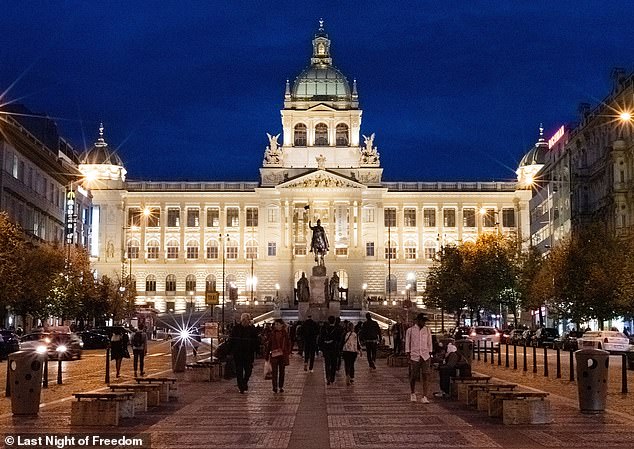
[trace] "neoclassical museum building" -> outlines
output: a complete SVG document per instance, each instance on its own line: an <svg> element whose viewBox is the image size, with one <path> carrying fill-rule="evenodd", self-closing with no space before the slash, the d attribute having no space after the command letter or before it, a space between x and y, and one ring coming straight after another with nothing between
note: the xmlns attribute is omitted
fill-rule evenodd
<svg viewBox="0 0 634 449"><path fill-rule="evenodd" d="M98 274L133 281L138 305L151 306L161 312L205 308L222 298L239 303L272 302L283 308L293 305L295 284L303 272L309 276L315 259L310 251L310 223L320 219L331 247L325 259L327 274L339 273L341 303L360 308L365 299L387 301L420 300L428 270L441 246L476 240L481 233L494 232L517 235L522 240L529 239L529 189L522 189L517 182L384 182L380 157L373 132L361 133L362 113L355 79L351 83L333 64L330 39L321 26L312 41L312 54L307 68L285 87L280 134L270 133L257 182L127 182L125 165L106 142L102 128L97 142L85 155L79 168L90 184L93 200L91 219L91 254Z"/></svg>

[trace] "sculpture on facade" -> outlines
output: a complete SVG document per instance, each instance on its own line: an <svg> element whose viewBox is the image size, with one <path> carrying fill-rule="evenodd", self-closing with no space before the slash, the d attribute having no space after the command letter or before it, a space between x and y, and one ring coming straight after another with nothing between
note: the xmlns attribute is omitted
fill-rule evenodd
<svg viewBox="0 0 634 449"><path fill-rule="evenodd" d="M329 284L329 288L328 297L329 301L335 301L339 300L339 292L340 280L336 272L334 272L330 280Z"/></svg>
<svg viewBox="0 0 634 449"><path fill-rule="evenodd" d="M279 133L274 136L268 133L267 132L267 136L269 140L269 144L266 148L264 156L263 165L277 165L281 164L282 160L282 152L281 148L278 143Z"/></svg>
<svg viewBox="0 0 634 449"><path fill-rule="evenodd" d="M324 262L324 258L329 248L328 241L324 228L321 225L321 221L322 220L318 219L316 225L312 227L311 221L309 221L309 227L312 231L311 248L310 252L314 252L314 259L318 266L325 266Z"/></svg>
<svg viewBox="0 0 634 449"><path fill-rule="evenodd" d="M321 154L315 158L317 162L318 168L318 169L323 170L325 170L325 167L326 157Z"/></svg>
<svg viewBox="0 0 634 449"><path fill-rule="evenodd" d="M310 292L308 279L306 277L304 272L301 277L297 282L297 296L299 302L308 302L310 298Z"/></svg>
<svg viewBox="0 0 634 449"><path fill-rule="evenodd" d="M375 137L375 133L372 133L369 137L364 135L363 135L365 147L361 147L361 156L360 161L362 165L379 165L379 154L376 147L373 146L374 139Z"/></svg>

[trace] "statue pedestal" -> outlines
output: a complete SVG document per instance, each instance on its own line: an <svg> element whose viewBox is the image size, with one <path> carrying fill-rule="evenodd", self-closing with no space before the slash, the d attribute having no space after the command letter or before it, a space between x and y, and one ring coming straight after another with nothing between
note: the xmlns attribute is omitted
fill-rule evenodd
<svg viewBox="0 0 634 449"><path fill-rule="evenodd" d="M326 271L326 267L322 265L317 265L312 267L312 275L315 276L326 277L327 272Z"/></svg>
<svg viewBox="0 0 634 449"><path fill-rule="evenodd" d="M330 316L331 315L335 317L335 318L340 316L340 302L338 301L330 301L328 305L328 311L329 309L328 315Z"/></svg>
<svg viewBox="0 0 634 449"><path fill-rule="evenodd" d="M310 297L309 304L320 304L325 305L326 301L326 296L325 287L327 280L327 276L318 276L312 275L309 280L310 292ZM314 268L323 268L321 267L314 267L313 270L314 272Z"/></svg>

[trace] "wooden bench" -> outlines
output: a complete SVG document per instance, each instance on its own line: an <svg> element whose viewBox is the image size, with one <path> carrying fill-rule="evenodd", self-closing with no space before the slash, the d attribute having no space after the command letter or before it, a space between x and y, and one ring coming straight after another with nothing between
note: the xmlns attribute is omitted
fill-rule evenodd
<svg viewBox="0 0 634 449"><path fill-rule="evenodd" d="M477 383L487 383L491 380L491 376L471 376L467 377L451 377L450 395L451 399L457 399L462 401L466 403L468 390L467 389L467 385Z"/></svg>
<svg viewBox="0 0 634 449"><path fill-rule="evenodd" d="M468 392L468 400L467 405L476 406L479 411L488 412L488 405L490 397L489 394L490 391L513 391L517 386L517 384L509 383L491 383L485 384L480 383L476 384L470 384L467 386Z"/></svg>
<svg viewBox="0 0 634 449"><path fill-rule="evenodd" d="M114 392L118 391L133 392L135 395L135 412L142 411L147 411L147 407L158 406L160 403L160 385L148 384L112 384L108 387Z"/></svg>
<svg viewBox="0 0 634 449"><path fill-rule="evenodd" d="M71 425L84 426L119 426L119 418L134 417L135 411L134 392L88 392L86 393L75 393L74 395L77 401L72 403L71 410Z"/></svg>
<svg viewBox="0 0 634 449"><path fill-rule="evenodd" d="M218 381L222 378L223 372L221 361L211 361L207 360L205 361L200 361L193 363L186 364L185 377L185 381L196 382Z"/></svg>
<svg viewBox="0 0 634 449"><path fill-rule="evenodd" d="M409 358L405 355L396 355L392 354L387 357L387 362L388 366L393 367L405 367L409 365Z"/></svg>
<svg viewBox="0 0 634 449"><path fill-rule="evenodd" d="M136 377L135 380L138 384L154 384L160 386L159 397L161 402L167 402L171 399L178 400L178 394L176 382L177 378L165 377Z"/></svg>
<svg viewBox="0 0 634 449"><path fill-rule="evenodd" d="M489 391L490 398L488 414L492 417L503 417L503 424L546 424L552 422L550 406L550 402L547 397L549 393L537 391Z"/></svg>

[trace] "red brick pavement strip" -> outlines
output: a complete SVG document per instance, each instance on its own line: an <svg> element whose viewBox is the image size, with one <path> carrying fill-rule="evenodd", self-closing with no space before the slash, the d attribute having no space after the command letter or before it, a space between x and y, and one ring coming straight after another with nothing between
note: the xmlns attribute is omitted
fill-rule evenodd
<svg viewBox="0 0 634 449"><path fill-rule="evenodd" d="M616 414L593 416L583 415L569 402L555 395L551 398L555 420L553 424L534 426L506 426L463 404L441 400L428 404L410 403L405 368L387 368L383 361L375 372L358 362L355 386L345 387L342 371L334 385L326 386L323 380L323 366L320 358L312 374L304 372L298 358L294 357L288 369L284 395L271 392L271 383L261 378L261 362L256 364L248 393L239 395L234 380L209 383L179 383L180 400L125 420L115 432L129 436L146 433L151 435L153 449L184 448L251 449L267 448L316 449L339 448L343 449L450 448L506 448L513 449L563 447L586 449L599 447L631 449L634 445L634 422ZM0 418L0 434L23 432L87 433L114 429L71 428L69 422L70 404L65 402L42 409L39 418Z"/></svg>

